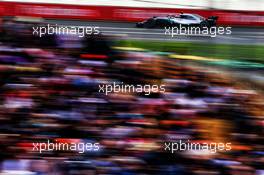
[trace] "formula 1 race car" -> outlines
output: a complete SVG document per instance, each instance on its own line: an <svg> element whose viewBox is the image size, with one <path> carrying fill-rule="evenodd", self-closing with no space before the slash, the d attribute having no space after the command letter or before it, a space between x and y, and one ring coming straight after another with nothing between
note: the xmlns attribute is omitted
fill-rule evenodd
<svg viewBox="0 0 264 175"><path fill-rule="evenodd" d="M141 22L136 23L136 27L145 28L161 28L166 27L183 26L187 26L206 27L211 27L216 26L216 22L218 18L217 16L212 16L208 18L207 19L197 14L193 14L181 13L181 14L177 16L173 15L169 15L165 17L153 17Z"/></svg>

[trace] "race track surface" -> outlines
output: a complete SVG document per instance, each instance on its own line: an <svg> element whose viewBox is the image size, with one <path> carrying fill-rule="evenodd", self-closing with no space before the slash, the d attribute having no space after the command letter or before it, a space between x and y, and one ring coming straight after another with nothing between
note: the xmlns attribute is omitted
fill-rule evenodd
<svg viewBox="0 0 264 175"><path fill-rule="evenodd" d="M195 35L188 36L184 35L184 36L175 35L173 38L169 35L165 35L165 29L150 29L136 28L135 23L115 22L93 21L66 20L46 20L47 23L51 24L55 24L69 26L88 26L99 27L102 34L117 36L124 39L146 40L163 41L169 42L172 41L183 41L198 42L219 43L232 44L259 45L264 44L264 28L247 28L231 27L232 34L228 35L217 35L216 37L204 36L193 36Z"/></svg>

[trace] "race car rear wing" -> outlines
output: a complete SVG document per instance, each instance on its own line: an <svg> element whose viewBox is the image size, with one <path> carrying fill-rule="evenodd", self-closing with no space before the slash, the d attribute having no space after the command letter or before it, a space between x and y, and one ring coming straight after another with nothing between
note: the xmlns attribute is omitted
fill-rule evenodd
<svg viewBox="0 0 264 175"><path fill-rule="evenodd" d="M216 26L216 23L218 19L218 16L211 16L206 19L206 20L209 24L209 26Z"/></svg>
<svg viewBox="0 0 264 175"><path fill-rule="evenodd" d="M218 18L218 16L212 16L208 17L208 20L217 20Z"/></svg>

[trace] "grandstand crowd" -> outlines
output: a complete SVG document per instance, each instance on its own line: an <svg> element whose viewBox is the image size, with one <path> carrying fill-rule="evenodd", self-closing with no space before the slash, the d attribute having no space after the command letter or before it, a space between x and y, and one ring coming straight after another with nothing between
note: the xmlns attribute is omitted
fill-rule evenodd
<svg viewBox="0 0 264 175"><path fill-rule="evenodd" d="M152 52L114 49L116 38L102 35L89 35L82 39L72 36L63 36L47 35L40 38L32 35L32 26L36 24L15 21L11 19L6 19L1 23L0 38L0 145L0 174L67 175L183 175L207 175L211 174L236 175L264 175L263 128L263 96L252 87L242 86L236 80L212 71L197 69L191 66L187 62L169 58L165 55ZM74 151L49 151L40 153L32 150L32 142L44 142L48 140L53 141L59 139L69 142L73 140L80 142L100 142L100 150L81 153ZM206 151L179 151L172 154L164 150L164 142L176 142L180 140L188 140L196 142L232 142L232 150L213 153ZM125 84L150 84L165 85L166 91L161 93L157 92L146 95L142 93L111 93L107 95L99 92L99 84L121 82Z"/></svg>

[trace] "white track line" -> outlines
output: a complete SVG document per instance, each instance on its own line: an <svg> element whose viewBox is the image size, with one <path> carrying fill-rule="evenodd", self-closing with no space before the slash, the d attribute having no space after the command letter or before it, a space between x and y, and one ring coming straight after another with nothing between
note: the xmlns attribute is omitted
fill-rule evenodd
<svg viewBox="0 0 264 175"><path fill-rule="evenodd" d="M165 32L161 33L146 32L142 32L126 31L101 31L101 33L116 34L132 34L147 35L162 35L160 36L175 38L176 37L210 37L215 38L220 35L216 35L216 37L213 37L213 35L196 34L174 34L174 36L172 37L171 34L169 34L165 35Z"/></svg>
<svg viewBox="0 0 264 175"><path fill-rule="evenodd" d="M150 35L164 35L165 37L165 34L164 33L160 33L146 32L140 32L126 31L102 31L101 29L101 33L106 33L121 34L135 34Z"/></svg>

